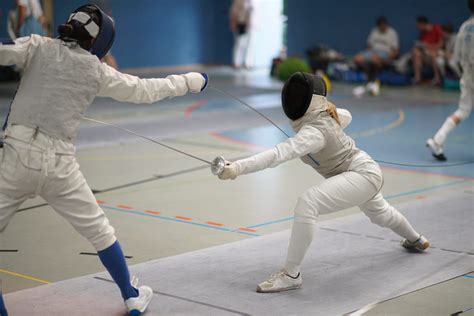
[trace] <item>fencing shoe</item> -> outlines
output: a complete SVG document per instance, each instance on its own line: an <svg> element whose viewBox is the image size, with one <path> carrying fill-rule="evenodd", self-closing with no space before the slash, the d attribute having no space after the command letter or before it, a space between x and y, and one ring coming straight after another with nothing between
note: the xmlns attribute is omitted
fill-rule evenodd
<svg viewBox="0 0 474 316"><path fill-rule="evenodd" d="M137 297L133 297L125 300L125 304L128 310L129 315L136 316L141 315L145 311L152 299L153 295L153 290L147 286L143 286L137 287L138 282L138 278L133 278L132 282L132 286L136 288L139 294Z"/></svg>
<svg viewBox="0 0 474 316"><path fill-rule="evenodd" d="M416 241L412 242L408 241L407 239L403 239L401 242L401 244L405 249L412 250L424 251L425 250L430 246L430 242L424 237L421 234L420 236Z"/></svg>
<svg viewBox="0 0 474 316"><path fill-rule="evenodd" d="M380 81L378 80L374 80L376 81L369 82L366 87L369 94L373 96L377 96L380 95Z"/></svg>
<svg viewBox="0 0 474 316"><path fill-rule="evenodd" d="M271 275L269 279L257 285L257 292L262 293L272 293L285 291L295 289L301 288L302 284L302 278L300 272L297 277L294 278L289 275L283 270L280 271L275 273Z"/></svg>
<svg viewBox="0 0 474 316"><path fill-rule="evenodd" d="M366 92L366 87L362 86L359 86L355 88L352 91L353 95L358 98L362 97Z"/></svg>
<svg viewBox="0 0 474 316"><path fill-rule="evenodd" d="M433 157L439 161L446 161L447 159L443 152L443 147L434 141L434 139L430 138L429 138L426 143L426 146L431 150Z"/></svg>

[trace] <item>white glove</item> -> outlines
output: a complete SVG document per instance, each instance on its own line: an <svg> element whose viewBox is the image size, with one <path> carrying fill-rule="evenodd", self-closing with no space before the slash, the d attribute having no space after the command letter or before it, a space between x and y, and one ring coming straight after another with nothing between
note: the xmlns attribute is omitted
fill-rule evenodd
<svg viewBox="0 0 474 316"><path fill-rule="evenodd" d="M202 91L206 86L208 81L207 74L205 77L203 74L195 72L191 72L183 75L186 79L187 85L189 89L190 92L194 93L198 93Z"/></svg>
<svg viewBox="0 0 474 316"><path fill-rule="evenodd" d="M223 171L218 175L219 179L223 180L227 180L231 179L234 180L237 176L237 171L236 164L232 162L228 161L226 161L225 167Z"/></svg>

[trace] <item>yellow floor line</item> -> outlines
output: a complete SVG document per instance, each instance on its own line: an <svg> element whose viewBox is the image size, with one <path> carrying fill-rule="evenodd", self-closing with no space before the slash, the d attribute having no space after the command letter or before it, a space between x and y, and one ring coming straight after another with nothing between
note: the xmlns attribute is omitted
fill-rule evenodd
<svg viewBox="0 0 474 316"><path fill-rule="evenodd" d="M6 270L2 269L0 269L0 272L3 273L14 276L29 280L30 280L45 284L50 284L51 282L44 280L21 274Z"/></svg>
<svg viewBox="0 0 474 316"><path fill-rule="evenodd" d="M399 110L399 115L398 119L393 122L381 127L371 129L364 131L352 133L350 135L351 137L356 138L372 136L386 131L394 128L402 124L405 118L405 114L403 110Z"/></svg>

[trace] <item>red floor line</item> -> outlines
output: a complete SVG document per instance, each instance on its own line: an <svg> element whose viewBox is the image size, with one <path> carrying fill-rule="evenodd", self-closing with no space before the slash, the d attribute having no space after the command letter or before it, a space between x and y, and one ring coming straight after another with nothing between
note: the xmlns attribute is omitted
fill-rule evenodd
<svg viewBox="0 0 474 316"><path fill-rule="evenodd" d="M197 109L202 107L207 104L208 100L201 100L192 104L185 109L184 115L186 118L190 116L194 110L195 111Z"/></svg>
<svg viewBox="0 0 474 316"><path fill-rule="evenodd" d="M258 232L256 230L247 228L239 228L240 231L252 232L253 233Z"/></svg>
<svg viewBox="0 0 474 316"><path fill-rule="evenodd" d="M145 213L147 213L155 215L159 215L162 213L160 212L149 210L144 210Z"/></svg>
<svg viewBox="0 0 474 316"><path fill-rule="evenodd" d="M119 208L126 209L134 209L130 206L122 204L120 204L116 206Z"/></svg>
<svg viewBox="0 0 474 316"><path fill-rule="evenodd" d="M183 220L191 221L192 219L192 218L181 216L175 216L175 218Z"/></svg>
<svg viewBox="0 0 474 316"><path fill-rule="evenodd" d="M226 136L218 132L210 132L209 135L217 139L229 142L236 144L241 145L252 148L258 150L266 150L270 148L271 147L263 147L252 143L239 140L236 139L231 137Z"/></svg>
<svg viewBox="0 0 474 316"><path fill-rule="evenodd" d="M207 221L206 224L217 226L221 227L226 225L220 223L209 221Z"/></svg>
<svg viewBox="0 0 474 316"><path fill-rule="evenodd" d="M468 177L449 175L419 170L414 170L401 168L393 166L388 166L384 164L380 164L382 169L386 169L404 173L409 173L422 174L428 176L433 176L449 178L456 179L460 179L468 181L474 181L474 178Z"/></svg>
<svg viewBox="0 0 474 316"><path fill-rule="evenodd" d="M150 214L155 215L162 215L162 213L158 211L150 210L142 210L142 211L134 209L133 207L123 204L119 204L115 206L121 209L123 209L130 210L136 212L141 212ZM220 227L225 227L225 224L213 221L206 221L205 224ZM193 219L189 217L181 216L173 216L177 219L183 220L186 221L193 221ZM258 230L247 228L240 228L236 230L238 230L247 232L256 233L257 231ZM103 204L105 207L105 201L99 200L98 199L98 203ZM200 223L196 221L195 221L195 223Z"/></svg>

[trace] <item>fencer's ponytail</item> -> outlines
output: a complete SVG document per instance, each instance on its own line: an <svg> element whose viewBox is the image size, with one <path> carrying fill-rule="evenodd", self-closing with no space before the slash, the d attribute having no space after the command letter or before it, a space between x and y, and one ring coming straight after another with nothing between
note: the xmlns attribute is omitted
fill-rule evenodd
<svg viewBox="0 0 474 316"><path fill-rule="evenodd" d="M338 115L336 106L331 102L328 101L328 107L326 111L340 126L341 124Z"/></svg>
<svg viewBox="0 0 474 316"><path fill-rule="evenodd" d="M62 24L58 26L58 31L60 38L70 38L73 33L74 29L72 25L70 24Z"/></svg>
<svg viewBox="0 0 474 316"><path fill-rule="evenodd" d="M66 23L59 25L57 30L59 34L59 38L67 42L77 42L84 50L90 51L94 40L85 27L84 24L76 20L71 20ZM93 16L94 21L99 21L99 18L91 13L89 14Z"/></svg>

